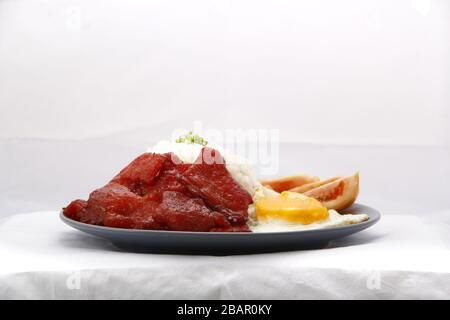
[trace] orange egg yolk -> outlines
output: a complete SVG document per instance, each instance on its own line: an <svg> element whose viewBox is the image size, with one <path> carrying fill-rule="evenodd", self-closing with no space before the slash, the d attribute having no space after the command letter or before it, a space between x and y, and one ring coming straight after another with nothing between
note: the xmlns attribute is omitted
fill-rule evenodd
<svg viewBox="0 0 450 320"><path fill-rule="evenodd" d="M323 206L320 202L313 198L308 197L299 193L284 191L279 196L272 198L263 198L257 201L255 205L255 212L258 220L264 220L271 219L284 220L290 222L305 224L309 224L328 219L329 215L327 208Z"/></svg>

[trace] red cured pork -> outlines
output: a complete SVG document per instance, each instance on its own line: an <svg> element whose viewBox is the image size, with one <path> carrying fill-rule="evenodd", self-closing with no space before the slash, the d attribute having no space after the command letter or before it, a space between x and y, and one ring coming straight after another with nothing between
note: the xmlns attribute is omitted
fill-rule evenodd
<svg viewBox="0 0 450 320"><path fill-rule="evenodd" d="M152 201L142 201L142 204L139 209L138 209L130 215L112 214L105 215L104 221L104 225L110 227L133 229L165 230L167 229L166 225L160 223L156 221L153 216L159 205L159 203Z"/></svg>
<svg viewBox="0 0 450 320"><path fill-rule="evenodd" d="M203 199L207 205L225 215L230 222L237 225L246 223L247 215L248 206L252 203L252 199L249 193L232 178L225 166L225 161L219 151L209 148L203 148L199 158L187 170L182 173L183 181L191 193Z"/></svg>
<svg viewBox="0 0 450 320"><path fill-rule="evenodd" d="M110 183L105 186L94 191L90 195L88 201L78 200L73 201L69 206L64 209L64 214L69 217L75 220L90 224L103 225L104 221L105 215L109 214L118 215L129 216L142 206L142 198L139 196L133 193L126 187L116 183Z"/></svg>
<svg viewBox="0 0 450 320"><path fill-rule="evenodd" d="M167 159L165 155L150 153L144 153L134 160L128 165L117 175L111 181L125 186L138 195L145 195L155 179L159 174Z"/></svg>
<svg viewBox="0 0 450 320"><path fill-rule="evenodd" d="M205 147L195 164L184 164L173 154L159 154L145 153L134 160L117 175L105 186L96 190L90 194L88 201L76 200L63 209L66 216L72 219L86 223L118 228L187 231L245 232L250 230L246 224L247 218L247 209L252 200L249 194L234 180L226 169L223 158L218 151ZM203 161L206 155L214 156L216 162Z"/></svg>
<svg viewBox="0 0 450 320"><path fill-rule="evenodd" d="M162 201L158 208L153 215L155 220L167 226L169 230L190 231L209 231L215 228L220 228L227 229L231 227L230 224L224 216L220 213L212 210L206 206L202 199L198 198L191 198L181 193L172 191L165 191L162 196Z"/></svg>
<svg viewBox="0 0 450 320"><path fill-rule="evenodd" d="M152 185L147 194L146 199L160 202L162 198L162 193L165 191L174 191L182 193L189 196L192 196L188 189L184 184L181 178L180 174L190 166L188 164L184 164L174 153L164 154L165 161L163 166L159 175Z"/></svg>

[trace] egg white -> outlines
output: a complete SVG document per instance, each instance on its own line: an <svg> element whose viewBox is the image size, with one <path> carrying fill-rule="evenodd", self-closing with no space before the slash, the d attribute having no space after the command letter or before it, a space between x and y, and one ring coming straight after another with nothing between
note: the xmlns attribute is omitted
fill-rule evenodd
<svg viewBox="0 0 450 320"><path fill-rule="evenodd" d="M310 224L304 224L291 222L278 219L268 219L263 221L259 220L254 220L249 223L249 226L252 232L284 232L291 231L314 230L321 229L338 227L362 222L368 220L369 218L367 214L340 214L334 210L329 210L329 217L328 219Z"/></svg>

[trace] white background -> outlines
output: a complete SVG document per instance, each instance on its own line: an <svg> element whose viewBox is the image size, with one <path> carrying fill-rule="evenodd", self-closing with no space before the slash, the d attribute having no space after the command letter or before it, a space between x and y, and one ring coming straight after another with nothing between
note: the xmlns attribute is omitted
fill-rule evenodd
<svg viewBox="0 0 450 320"><path fill-rule="evenodd" d="M252 1L194 0L190 1L86 0L0 0L0 216L43 209L56 210L73 198L86 197L93 188L101 186L125 164L156 141L169 135L175 127L188 127L197 119L210 128L280 128L281 139L280 174L311 172L325 177L361 169L362 182L361 201L382 209L395 209L398 213L414 210L438 212L450 208L448 180L450 174L450 2L443 0L362 1L352 0L286 1Z"/></svg>

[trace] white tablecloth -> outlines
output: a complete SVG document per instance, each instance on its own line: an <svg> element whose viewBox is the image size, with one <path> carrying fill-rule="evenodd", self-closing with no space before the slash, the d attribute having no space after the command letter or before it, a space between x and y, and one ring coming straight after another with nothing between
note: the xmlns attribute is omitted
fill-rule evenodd
<svg viewBox="0 0 450 320"><path fill-rule="evenodd" d="M319 298L328 299L393 298L429 298L450 299L450 254L449 211L434 215L433 222L427 220L427 216L400 215L385 213L379 224L363 232L335 242L328 249L265 254L217 257L203 256L141 254L121 252L105 241L84 234L67 226L60 221L57 212L37 212L28 214L16 215L0 221L0 299L27 298L51 299L55 298L92 299L111 298L150 299L159 298L226 299L304 299Z"/></svg>

